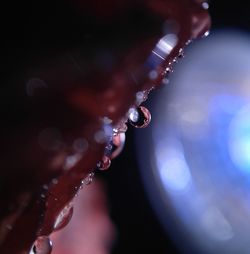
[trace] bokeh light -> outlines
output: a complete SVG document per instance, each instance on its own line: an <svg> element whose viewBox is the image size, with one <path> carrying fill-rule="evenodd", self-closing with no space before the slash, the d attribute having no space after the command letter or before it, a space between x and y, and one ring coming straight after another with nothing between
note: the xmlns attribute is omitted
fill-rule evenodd
<svg viewBox="0 0 250 254"><path fill-rule="evenodd" d="M157 213L168 234L172 235L182 253L202 253L206 254L221 253L250 253L250 109L250 36L241 32L225 30L215 31L205 40L195 43L185 52L188 57L184 58L176 67L170 78L170 83L156 93L151 103L152 123L150 128L142 132L138 132L137 139L139 159L143 179L150 198Z"/></svg>

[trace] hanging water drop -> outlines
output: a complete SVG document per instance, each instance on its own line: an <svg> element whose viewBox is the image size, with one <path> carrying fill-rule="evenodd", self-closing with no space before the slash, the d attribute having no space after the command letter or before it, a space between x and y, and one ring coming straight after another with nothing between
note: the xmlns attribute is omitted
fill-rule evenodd
<svg viewBox="0 0 250 254"><path fill-rule="evenodd" d="M29 253L30 254L50 254L52 251L52 243L49 237L47 236L39 236L35 241Z"/></svg>
<svg viewBox="0 0 250 254"><path fill-rule="evenodd" d="M151 120L151 115L148 109L142 106L141 106L136 109L135 108L136 112L137 113L129 114L129 123L133 126L137 128L143 128L147 127Z"/></svg>
<svg viewBox="0 0 250 254"><path fill-rule="evenodd" d="M103 155L105 156L103 156L101 161L97 163L97 168L100 170L106 170L110 167L111 163L111 159L107 156Z"/></svg>
<svg viewBox="0 0 250 254"><path fill-rule="evenodd" d="M122 151L124 147L125 143L126 136L125 133L118 133L120 134L115 134L113 137L112 144L113 142L113 147L112 152L110 156L110 159L113 159L117 157Z"/></svg>
<svg viewBox="0 0 250 254"><path fill-rule="evenodd" d="M114 133L111 142L106 146L105 151L105 155L111 159L111 160L117 157L122 151L124 147L125 143L126 136L125 133Z"/></svg>
<svg viewBox="0 0 250 254"><path fill-rule="evenodd" d="M72 217L73 213L73 205L74 204L70 203L64 207L57 217L54 224L54 231L60 230L61 229L67 225Z"/></svg>

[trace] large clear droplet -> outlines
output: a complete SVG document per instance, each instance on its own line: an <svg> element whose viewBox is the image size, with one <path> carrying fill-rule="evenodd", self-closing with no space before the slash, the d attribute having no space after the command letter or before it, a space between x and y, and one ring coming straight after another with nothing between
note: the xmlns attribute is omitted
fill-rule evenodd
<svg viewBox="0 0 250 254"><path fill-rule="evenodd" d="M151 120L151 115L148 109L142 106L141 106L136 109L135 108L132 112L132 109L129 115L129 123L133 126L137 128L143 128L147 127Z"/></svg>
<svg viewBox="0 0 250 254"><path fill-rule="evenodd" d="M52 243L49 237L47 236L39 236L35 241L29 253L30 254L50 254L52 251Z"/></svg>
<svg viewBox="0 0 250 254"><path fill-rule="evenodd" d="M61 229L67 225L72 217L73 213L73 207L72 203L70 203L64 207L57 217L54 224L54 230L56 231Z"/></svg>
<svg viewBox="0 0 250 254"><path fill-rule="evenodd" d="M104 155L101 161L97 163L97 168L100 170L106 170L110 167L111 163L111 159L107 156Z"/></svg>

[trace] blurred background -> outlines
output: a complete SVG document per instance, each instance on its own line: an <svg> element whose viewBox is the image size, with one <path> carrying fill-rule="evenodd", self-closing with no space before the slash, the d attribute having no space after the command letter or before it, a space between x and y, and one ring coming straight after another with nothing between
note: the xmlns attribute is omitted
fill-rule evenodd
<svg viewBox="0 0 250 254"><path fill-rule="evenodd" d="M136 130L129 128L125 147L123 153L113 161L111 170L99 175L106 183L111 217L116 229L116 239L112 249L112 254L135 253L209 253L250 253L250 181L250 18L245 3L222 1L210 1L210 10L213 24L210 36L204 40L193 43L185 51L185 57L175 66L174 71L166 81L167 85L152 93L147 105L152 114L151 126L144 130Z"/></svg>

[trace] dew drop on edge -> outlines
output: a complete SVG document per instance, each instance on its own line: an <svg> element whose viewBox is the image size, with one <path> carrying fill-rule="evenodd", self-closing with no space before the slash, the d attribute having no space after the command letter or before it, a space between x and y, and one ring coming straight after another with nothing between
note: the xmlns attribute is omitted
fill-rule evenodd
<svg viewBox="0 0 250 254"><path fill-rule="evenodd" d="M112 140L112 147L110 156L109 156L111 160L115 158L119 155L120 155L124 147L125 143L126 136L125 133L116 133L118 134L114 134Z"/></svg>
<svg viewBox="0 0 250 254"><path fill-rule="evenodd" d="M97 163L97 168L100 170L106 170L110 167L111 163L111 161L109 157L104 155L105 156L103 156L101 161Z"/></svg>
<svg viewBox="0 0 250 254"><path fill-rule="evenodd" d="M147 127L151 120L151 114L148 109L142 106L141 106L136 109L138 113L138 119L134 118L130 118L129 116L129 123L136 128L143 128ZM136 121L134 120L136 119Z"/></svg>

